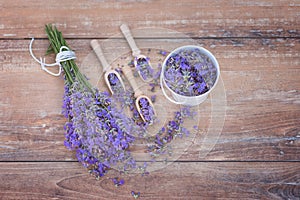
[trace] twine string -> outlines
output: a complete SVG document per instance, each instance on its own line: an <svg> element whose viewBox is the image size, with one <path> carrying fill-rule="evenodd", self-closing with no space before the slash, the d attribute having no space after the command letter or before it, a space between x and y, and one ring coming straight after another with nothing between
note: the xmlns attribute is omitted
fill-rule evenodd
<svg viewBox="0 0 300 200"><path fill-rule="evenodd" d="M41 65L41 69L48 73L49 74L55 76L60 76L62 69L61 62L64 62L69 60L76 59L75 52L70 50L69 48L65 46L61 46L59 53L56 54L56 58L55 61L57 62L49 64L45 63L45 58L40 57L40 59L36 58L33 53L32 48L32 46L34 39L33 37L32 39L29 46L29 51L32 58ZM48 70L47 67L54 67L52 66L57 66L59 67L59 71L56 73L54 73Z"/></svg>

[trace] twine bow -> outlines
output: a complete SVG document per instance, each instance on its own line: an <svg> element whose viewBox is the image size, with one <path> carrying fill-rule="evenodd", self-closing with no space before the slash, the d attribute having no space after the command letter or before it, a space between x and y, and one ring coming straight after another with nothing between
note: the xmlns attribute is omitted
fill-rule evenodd
<svg viewBox="0 0 300 200"><path fill-rule="evenodd" d="M61 46L60 48L60 52L56 55L55 63L53 63L49 64L45 63L45 58L40 57L40 60L35 57L32 51L32 46L34 39L33 37L32 39L29 46L30 55L31 55L33 59L41 65L42 70L46 71L49 74L55 76L60 76L62 69L61 62L63 62L69 60L76 59L75 52L70 50L69 48L65 46ZM52 67L54 66L58 66L59 68L59 69L58 73L54 73L48 70L47 67Z"/></svg>

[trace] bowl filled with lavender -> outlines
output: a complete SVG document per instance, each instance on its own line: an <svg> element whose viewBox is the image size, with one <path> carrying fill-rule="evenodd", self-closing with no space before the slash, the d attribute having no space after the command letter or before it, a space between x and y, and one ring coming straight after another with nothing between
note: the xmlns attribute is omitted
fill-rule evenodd
<svg viewBox="0 0 300 200"><path fill-rule="evenodd" d="M205 48L193 45L188 45L177 48L170 53L165 59L163 63L160 78L160 82L163 93L169 101L178 104L193 106L198 105L206 100L208 95L213 89L217 83L220 75L220 71L218 62L213 54L207 50ZM166 87L171 94L173 98L170 97L164 89Z"/></svg>

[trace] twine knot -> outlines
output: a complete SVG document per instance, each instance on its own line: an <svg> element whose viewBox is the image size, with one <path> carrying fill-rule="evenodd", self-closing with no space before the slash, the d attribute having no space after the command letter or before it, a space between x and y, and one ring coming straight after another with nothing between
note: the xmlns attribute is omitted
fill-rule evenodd
<svg viewBox="0 0 300 200"><path fill-rule="evenodd" d="M33 37L32 39L29 46L30 55L31 55L33 59L41 65L42 70L46 71L49 74L55 76L60 76L62 69L61 62L64 62L69 60L76 59L75 52L70 50L69 48L65 46L61 46L60 49L59 53L56 54L56 58L55 61L57 62L49 64L45 63L45 58L40 57L40 60L35 57L32 51L32 46L34 39ZM54 66L58 66L59 68L59 69L58 73L54 73L48 70L47 67L52 67Z"/></svg>

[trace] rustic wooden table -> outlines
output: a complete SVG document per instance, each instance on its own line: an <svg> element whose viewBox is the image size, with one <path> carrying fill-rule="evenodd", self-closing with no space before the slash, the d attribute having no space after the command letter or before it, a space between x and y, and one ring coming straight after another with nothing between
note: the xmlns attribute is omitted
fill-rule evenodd
<svg viewBox="0 0 300 200"><path fill-rule="evenodd" d="M218 1L214 0L162 1L108 1L104 0L74 1L69 0L63 1L7 1L1 0L0 39L0 199L132 199L131 191L141 192L140 199L300 199L300 0L287 1L261 0L248 1L244 0ZM113 177L119 174L112 170L104 177L97 181L76 161L74 153L67 150L63 145L65 120L61 113L61 104L63 92L63 79L47 75L29 55L28 47L31 37L35 37L34 51L36 55L43 55L49 45L44 32L44 25L49 23L56 25L63 33L72 48L76 50L78 63L84 63L84 59L92 52L89 43L92 38L103 42L120 33L119 26L125 22L132 28L138 45L156 44L169 43L175 45L181 39L171 34L167 35L153 34L147 35L137 34L139 28L169 29L184 34L200 45L210 50L217 58L220 64L226 104L222 104L226 111L224 125L214 133L216 137L208 135L205 141L193 143L178 159L168 165L145 176L133 174L124 175L125 185L116 188L107 177ZM202 145L210 144L212 148L207 155L200 156ZM116 37L115 39L126 43L123 38ZM46 61L53 62L53 56Z"/></svg>

